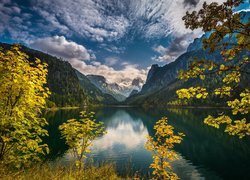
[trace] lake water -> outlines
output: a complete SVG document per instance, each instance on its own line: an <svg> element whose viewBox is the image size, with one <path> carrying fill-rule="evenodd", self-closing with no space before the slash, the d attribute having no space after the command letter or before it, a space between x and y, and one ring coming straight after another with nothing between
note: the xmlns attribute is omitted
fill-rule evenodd
<svg viewBox="0 0 250 180"><path fill-rule="evenodd" d="M144 176L149 172L148 168L152 160L150 151L145 150L144 145L146 141L146 136L154 134L153 127L155 122L163 116L167 116L171 125L179 132L183 132L186 136L181 144L176 145L175 150L179 155L179 159L171 163L175 173L182 179L210 179L214 180L219 179L250 179L250 139L239 140L238 138L227 135L221 130L215 129L204 124L202 119L209 114L216 114L223 110L209 109L178 109L156 110L145 110L137 108L117 108L107 108L95 109L97 121L103 121L105 125L107 133L95 141L90 156L94 162L112 162L116 164L117 169L120 174L133 173L137 171ZM59 158L65 163L69 162L73 158L67 154L67 147L63 139L60 138L60 133L57 127L68 119L79 118L79 114L80 110L58 110L60 111L46 113L45 116L49 122L49 126L47 127L50 137L44 139L49 146L51 153L49 157L52 161Z"/></svg>

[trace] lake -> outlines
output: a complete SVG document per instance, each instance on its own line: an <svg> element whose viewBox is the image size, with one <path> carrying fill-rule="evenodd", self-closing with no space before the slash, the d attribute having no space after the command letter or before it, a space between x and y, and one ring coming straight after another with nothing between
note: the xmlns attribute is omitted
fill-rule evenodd
<svg viewBox="0 0 250 180"><path fill-rule="evenodd" d="M215 115L223 110L217 109L178 109L156 110L144 110L139 108L117 107L111 108L103 108L95 109L97 120L104 122L107 133L93 142L92 153L88 155L96 163L111 162L115 163L118 171L121 175L128 173L134 174L137 170L141 175L146 176L149 171L148 167L152 161L151 153L144 148L147 134L153 136L154 132L153 127L155 122L164 116L168 117L169 123L174 127L177 132L182 132L186 135L182 143L175 146L175 150L179 155L179 159L171 163L175 173L182 179L190 179L194 180L199 179L250 179L250 138L241 140L236 137L229 136L220 129L219 130L208 126L203 123L203 118L210 114ZM45 141L49 146L51 152L48 158L52 161L59 159L64 163L70 162L73 158L67 153L67 147L63 139L60 138L60 133L57 127L68 119L79 118L80 109L76 110L60 110L53 112L47 112L45 116L49 122L47 129L49 133L49 138L45 138Z"/></svg>

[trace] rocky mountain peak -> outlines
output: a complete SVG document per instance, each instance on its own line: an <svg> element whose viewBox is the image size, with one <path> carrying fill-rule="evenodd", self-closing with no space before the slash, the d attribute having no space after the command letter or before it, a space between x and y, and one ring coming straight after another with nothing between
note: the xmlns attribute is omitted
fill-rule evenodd
<svg viewBox="0 0 250 180"><path fill-rule="evenodd" d="M134 86L138 86L139 87L144 83L142 79L139 77L137 78L136 78L132 81L131 85Z"/></svg>
<svg viewBox="0 0 250 180"><path fill-rule="evenodd" d="M106 78L104 76L98 75L87 75L88 78L92 80L97 81L100 83L106 83Z"/></svg>
<svg viewBox="0 0 250 180"><path fill-rule="evenodd" d="M158 64L153 64L150 69L148 73L148 74L147 78L146 83L151 80L151 79L156 71L158 70L159 66Z"/></svg>

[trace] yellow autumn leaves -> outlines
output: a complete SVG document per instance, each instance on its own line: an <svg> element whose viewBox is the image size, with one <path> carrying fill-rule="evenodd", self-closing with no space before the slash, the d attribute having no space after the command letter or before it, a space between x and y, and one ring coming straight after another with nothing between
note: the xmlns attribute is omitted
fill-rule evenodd
<svg viewBox="0 0 250 180"><path fill-rule="evenodd" d="M103 123L101 122L97 122L94 118L94 112L93 112L88 113L84 111L82 112L81 113L81 120L71 119L59 126L59 130L61 131L63 139L64 137L65 139L67 144L68 144L73 155L76 159L76 166L80 168L82 168L84 164L83 165L83 161L86 157L87 153L91 153L89 149L92 144L92 141L105 133Z"/></svg>
<svg viewBox="0 0 250 180"><path fill-rule="evenodd" d="M4 51L0 51L0 126L0 165L4 167L11 166L18 168L25 166L29 166L33 163L41 160L41 157L49 151L48 146L42 142L42 136L48 135L48 132L43 128L47 123L46 119L40 117L41 110L45 107L46 100L50 94L49 90L45 86L47 81L46 76L48 72L46 64L42 64L39 59L35 59L33 63L29 62L29 58L25 53L21 52L19 46L13 46L10 50ZM79 169L83 167L86 156L90 151L93 140L105 133L104 127L102 122L97 122L94 118L94 112L82 112L80 120L71 119L61 125L59 128L62 134L70 148L70 150L76 158L76 165ZM155 169L153 174L155 178L162 177L172 179L178 179L177 175L173 173L169 161L177 159L177 154L173 149L174 145L181 142L183 134L175 135L172 126L168 125L166 118L163 118L155 124L156 135L155 138L149 137L146 147L154 152L153 161L151 167Z"/></svg>
<svg viewBox="0 0 250 180"><path fill-rule="evenodd" d="M155 123L154 130L156 131L154 137L148 136L148 139L145 146L147 150L148 150L152 151L153 155L153 163L149 166L154 169L153 170L153 175L154 179L165 179L174 180L179 179L177 175L172 171L172 166L171 168L170 161L172 161L178 159L178 155L177 154L173 149L175 144L180 144L185 134L181 133L176 134L175 135L173 126L169 125L166 117L164 117Z"/></svg>
<svg viewBox="0 0 250 180"><path fill-rule="evenodd" d="M194 98L194 97L198 99L204 98L202 99L204 99L208 96L208 92L207 92L206 88L198 87L191 87L187 89L181 89L176 91L177 94L180 99L187 99Z"/></svg>
<svg viewBox="0 0 250 180"><path fill-rule="evenodd" d="M42 143L41 137L47 135L47 131L43 128L47 123L45 119L40 117L41 109L45 106L46 100L50 93L46 86L45 88L47 71L47 64L42 64L40 60L36 59L33 63L30 63L26 54L20 51L20 47L16 45L7 50L0 50L0 163L7 166L13 166L17 168L24 166L29 166L33 162L40 161L40 157L48 152L48 146Z"/></svg>
<svg viewBox="0 0 250 180"><path fill-rule="evenodd" d="M249 117L247 116L239 118L233 116L238 115L243 116L249 114L250 104L250 91L249 83L243 82L241 80L249 81L249 64L250 36L249 25L250 21L243 18L239 13L235 13L234 9L243 1L237 0L234 1L228 0L222 4L214 3L208 4L204 2L203 8L198 11L187 12L183 19L187 28L194 29L202 28L204 32L208 32L209 35L203 39L203 48L207 51L203 53L214 53L216 60L193 58L187 70L181 70L179 73L179 78L186 81L192 78L199 78L200 80L204 80L208 77L216 82L211 85L208 81L201 83L203 87L193 87L177 90L176 92L179 98L188 100L192 98L205 99L210 96L222 98L228 98L227 105L232 111L232 116L230 116L226 116L224 112L218 115L218 117L209 116L203 121L212 127L219 128L221 124L225 124L225 131L231 135L235 135L241 138L250 135L250 128ZM219 51L221 56L220 57L216 57L217 51Z"/></svg>

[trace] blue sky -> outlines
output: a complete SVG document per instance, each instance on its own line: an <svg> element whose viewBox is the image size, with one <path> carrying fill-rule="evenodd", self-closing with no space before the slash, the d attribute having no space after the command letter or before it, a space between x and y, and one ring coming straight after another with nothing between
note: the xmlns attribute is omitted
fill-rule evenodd
<svg viewBox="0 0 250 180"><path fill-rule="evenodd" d="M164 65L174 60L185 51L189 43L202 34L200 30L194 31L186 30L181 19L185 12L199 9L205 0L96 0L0 0L0 41L9 43L18 42L28 46L63 58L71 63L73 67L85 74L96 74L103 75L111 82L116 82L123 86L128 86L134 78L140 78L145 81L148 69L151 65L156 63ZM244 4L240 6L240 9L250 9L248 0ZM207 2L215 1L220 3L223 0L208 0Z"/></svg>

